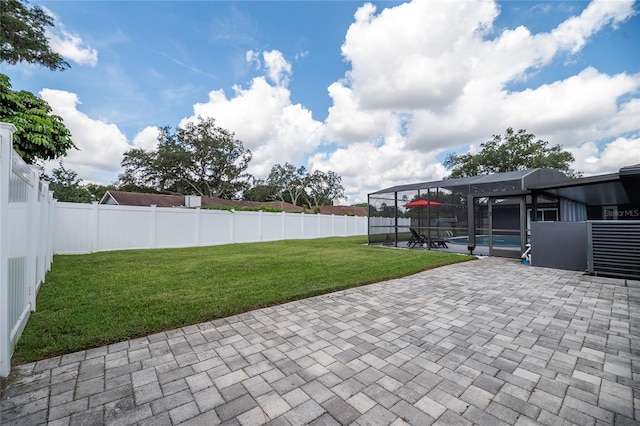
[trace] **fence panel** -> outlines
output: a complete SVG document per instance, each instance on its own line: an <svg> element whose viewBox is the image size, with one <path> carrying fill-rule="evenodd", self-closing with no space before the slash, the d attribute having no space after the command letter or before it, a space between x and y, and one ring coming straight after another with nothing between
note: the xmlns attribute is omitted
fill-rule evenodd
<svg viewBox="0 0 640 426"><path fill-rule="evenodd" d="M92 242L94 238L91 233L92 229L90 222L92 218L91 208L91 204L65 203L57 202L57 207L55 211L54 248L54 253L76 254L88 253L92 251Z"/></svg>
<svg viewBox="0 0 640 426"><path fill-rule="evenodd" d="M206 246L227 244L232 241L234 216L232 212L227 211L207 210L200 210L199 245Z"/></svg>
<svg viewBox="0 0 640 426"><path fill-rule="evenodd" d="M52 246L53 209L55 204L48 190L48 184L39 181L39 172L37 168L28 166L12 148L12 137L16 127L0 122L0 376L7 376L10 371L10 362L14 347L24 328L31 312L36 309L36 295L50 267L53 255Z"/></svg>
<svg viewBox="0 0 640 426"><path fill-rule="evenodd" d="M152 214L156 216L151 222L155 224L151 227L151 232L155 232L156 236L153 248L160 247L172 248L196 246L198 238L197 225L197 215L198 211L194 209L166 208L152 208Z"/></svg>
<svg viewBox="0 0 640 426"><path fill-rule="evenodd" d="M284 239L286 223L286 213L263 212L261 216L262 220L261 237L261 241L275 241Z"/></svg>
<svg viewBox="0 0 640 426"><path fill-rule="evenodd" d="M260 242L260 230L261 224L259 220L260 216L257 212L243 211L235 211L233 214L234 225L233 230L233 243L241 243Z"/></svg>
<svg viewBox="0 0 640 426"><path fill-rule="evenodd" d="M367 235L367 217L310 215L306 214L239 211L223 211L200 209L122 206L90 204L58 203L56 209L56 227L54 250L55 254L80 254L101 251L132 249L184 247L229 244L336 236Z"/></svg>

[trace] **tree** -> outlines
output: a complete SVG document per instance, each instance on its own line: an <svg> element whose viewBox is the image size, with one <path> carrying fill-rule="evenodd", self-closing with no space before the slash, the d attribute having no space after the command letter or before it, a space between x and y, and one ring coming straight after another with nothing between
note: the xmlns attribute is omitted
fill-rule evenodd
<svg viewBox="0 0 640 426"><path fill-rule="evenodd" d="M198 117L197 123L190 123L172 133L167 126L160 131L157 150L147 151L140 149L131 149L124 154L122 165L125 172L119 176L118 187L138 188L145 192L154 191L174 193L183 195L194 194L205 196L215 196L223 198L232 198L249 187L248 181L251 176L245 173L252 156L250 151L244 148L242 141L236 139L233 133L215 125L215 119Z"/></svg>
<svg viewBox="0 0 640 426"><path fill-rule="evenodd" d="M262 202L273 201L274 188L266 183L264 179L257 179L253 178L251 186L243 192L242 199L246 201L257 201Z"/></svg>
<svg viewBox="0 0 640 426"><path fill-rule="evenodd" d="M310 203L309 204L314 206L317 208L322 205L332 205L334 200L340 198L344 198L344 188L341 184L341 177L332 171L326 173L317 169L313 174L310 175L309 180L307 196Z"/></svg>
<svg viewBox="0 0 640 426"><path fill-rule="evenodd" d="M27 2L16 0L0 0L0 60L13 65L21 62L38 63L52 70L63 70L70 67L69 63L65 61L61 55L51 50L45 31L46 27L54 27L53 18L38 6L27 7Z"/></svg>
<svg viewBox="0 0 640 426"><path fill-rule="evenodd" d="M304 193L309 180L309 177L304 166L297 168L294 165L287 162L284 166L279 164L273 166L267 180L267 186L271 187L272 191L272 198L284 202L288 202L297 205L300 198Z"/></svg>
<svg viewBox="0 0 640 426"><path fill-rule="evenodd" d="M493 134L493 139L481 144L481 151L476 154L470 154L456 155L455 153L449 154L444 163L445 167L452 170L450 178L464 177L538 168L552 168L563 172L573 178L581 175L570 168L570 163L574 161L574 156L569 152L562 150L562 146L558 144L549 148L547 141L535 140L535 135L528 133L523 128L514 133L513 128L508 128L503 136Z"/></svg>
<svg viewBox="0 0 640 426"><path fill-rule="evenodd" d="M115 185L103 185L92 183L84 185L84 186L91 196L91 201L100 201L107 191L115 189Z"/></svg>
<svg viewBox="0 0 640 426"><path fill-rule="evenodd" d="M198 116L198 122L188 124L177 132L177 139L191 154L191 160L188 164L187 172L189 176L194 177L202 195L217 196L223 198L232 198L248 187L249 175L245 173L252 156L251 152L244 148L242 141L235 139L235 135L227 130L215 126L215 120L210 118L204 119Z"/></svg>
<svg viewBox="0 0 640 426"><path fill-rule="evenodd" d="M71 138L71 134L65 126L61 117L51 114L51 108L46 101L27 91L16 92L11 89L10 80L6 75L0 73L0 121L14 124L17 130L13 136L13 147L27 163L33 164L38 160L49 160L64 156L68 150L76 147Z"/></svg>
<svg viewBox="0 0 640 426"><path fill-rule="evenodd" d="M54 196L58 201L80 203L90 203L93 199L92 193L85 187L81 185L82 179L79 179L77 173L70 169L66 169L61 161L58 168L52 170L52 177L45 175L42 177L49 182L49 189L53 192Z"/></svg>

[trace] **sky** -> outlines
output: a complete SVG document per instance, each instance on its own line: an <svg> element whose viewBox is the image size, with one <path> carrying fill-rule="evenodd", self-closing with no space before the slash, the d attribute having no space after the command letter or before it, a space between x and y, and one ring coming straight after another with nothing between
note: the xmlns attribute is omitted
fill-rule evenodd
<svg viewBox="0 0 640 426"><path fill-rule="evenodd" d="M155 149L159 127L177 128L201 116L214 118L217 125L233 132L254 155L247 171L257 178L266 178L273 165L288 162L312 170L333 171L342 177L346 198L335 203L348 204L367 202L367 194L394 185L443 179L449 172L442 164L448 154L477 153L481 144L509 128L524 129L552 145L559 144L576 157L572 167L586 176L617 172L621 167L640 163L640 1L494 1L488 0L334 1L33 1L54 16L55 27L47 32L51 47L71 64L71 68L61 72L30 64L0 65L0 72L9 75L13 90L28 90L45 99L68 127L79 150L71 150L64 159L65 168L75 170L83 181L109 185L117 180L123 153L132 148ZM49 170L59 164L55 161L46 165Z"/></svg>

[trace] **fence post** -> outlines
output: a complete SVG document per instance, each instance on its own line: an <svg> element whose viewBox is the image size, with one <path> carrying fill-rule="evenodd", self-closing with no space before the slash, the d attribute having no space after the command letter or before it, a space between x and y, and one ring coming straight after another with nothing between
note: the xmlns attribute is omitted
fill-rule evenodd
<svg viewBox="0 0 640 426"><path fill-rule="evenodd" d="M195 246L197 247L201 245L201 235L200 237L201 231L201 207L196 207L195 210L196 217L195 220Z"/></svg>
<svg viewBox="0 0 640 426"><path fill-rule="evenodd" d="M150 211L151 219L149 220L150 232L150 248L155 248L157 244L157 205L153 204L152 203Z"/></svg>
<svg viewBox="0 0 640 426"><path fill-rule="evenodd" d="M99 243L98 239L99 229L99 207L97 201L92 201L90 217L89 233L90 239L89 247L90 253L94 253L99 251Z"/></svg>
<svg viewBox="0 0 640 426"><path fill-rule="evenodd" d="M12 124L0 123L0 377L7 377L10 372L11 348L10 338L9 309L8 272L8 236L9 182L12 171L12 164L11 160L12 150L12 136L16 129Z"/></svg>
<svg viewBox="0 0 640 426"><path fill-rule="evenodd" d="M235 209L230 209L228 214L231 214L231 218L230 235L231 243L234 244L235 242L235 233L236 221L235 217L236 217L235 213Z"/></svg>
<svg viewBox="0 0 640 426"><path fill-rule="evenodd" d="M36 310L37 280L37 264L40 230L42 224L39 218L38 204L39 190L39 168L36 166L29 166L34 176L33 185L29 190L28 197L28 201L30 216L30 221L29 232L31 241L29 245L27 258L26 271L26 299L30 304L31 313Z"/></svg>

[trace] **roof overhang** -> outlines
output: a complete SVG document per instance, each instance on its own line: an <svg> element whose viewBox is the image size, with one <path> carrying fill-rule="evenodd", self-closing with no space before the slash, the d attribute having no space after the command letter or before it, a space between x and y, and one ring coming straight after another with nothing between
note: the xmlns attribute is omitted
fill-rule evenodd
<svg viewBox="0 0 640 426"><path fill-rule="evenodd" d="M528 189L546 194L571 200L591 206L623 205L640 202L640 166L630 166L622 169L617 173L574 179L561 183L547 185L533 186Z"/></svg>

